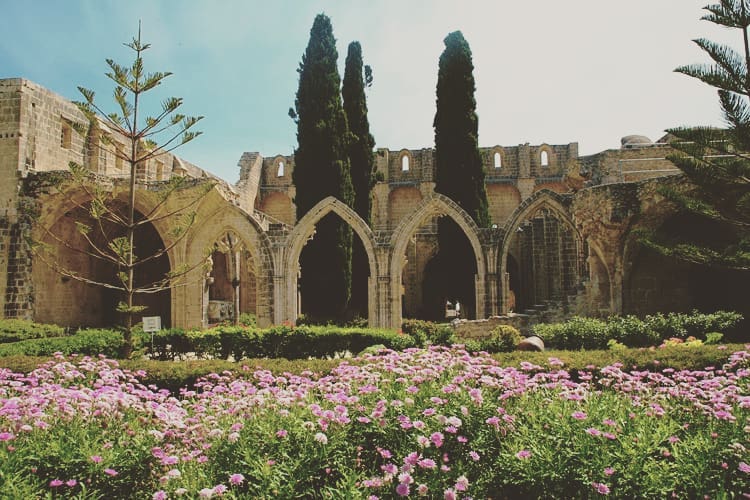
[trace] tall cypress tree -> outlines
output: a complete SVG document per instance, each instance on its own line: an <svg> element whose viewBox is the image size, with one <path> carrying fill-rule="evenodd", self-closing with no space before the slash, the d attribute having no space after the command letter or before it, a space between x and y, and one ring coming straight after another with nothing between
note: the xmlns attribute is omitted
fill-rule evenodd
<svg viewBox="0 0 750 500"><path fill-rule="evenodd" d="M481 228L490 225L484 173L478 146L478 118L476 113L475 86L471 48L459 30L449 34L444 40L445 48L440 58L436 93L435 142L436 191L449 197L461 206ZM465 316L472 316L475 300L474 288L475 260L471 246L462 231L451 219L441 218L438 223L438 254L427 266L424 293L427 316L440 316L445 300L459 300L463 306L462 311Z"/></svg>
<svg viewBox="0 0 750 500"><path fill-rule="evenodd" d="M370 132L365 91L365 87L371 83L371 72L368 66L363 67L362 50L359 42L353 40L348 47L342 91L343 105L351 134L348 151L351 168L351 175L354 192L354 209L364 221L371 224L371 191L374 184L374 161L373 150L375 142ZM366 312L367 304L367 278L369 271L368 259L361 242L355 241L353 246L352 269L352 309L359 313Z"/></svg>
<svg viewBox="0 0 750 500"><path fill-rule="evenodd" d="M434 121L435 141L436 191L446 195L456 202L469 213L480 227L489 227L490 221L485 184L485 178L478 146L478 118L476 113L475 84L471 49L460 31L450 33L444 40L445 48L440 58L437 88L437 108Z"/></svg>
<svg viewBox="0 0 750 500"><path fill-rule="evenodd" d="M325 14L318 14L311 29L309 42L299 67L299 85L295 100L298 146L295 152L295 166L293 177L296 190L297 219L301 218L318 202L328 196L334 196L352 207L354 199L347 148L348 128L342 105L340 91L341 80L337 68L338 55L330 19ZM306 246L300 258L302 273L301 283L303 311L313 317L329 319L339 317L348 305L351 287L351 257L352 235L351 228L335 214L329 214L318 223L314 237Z"/></svg>

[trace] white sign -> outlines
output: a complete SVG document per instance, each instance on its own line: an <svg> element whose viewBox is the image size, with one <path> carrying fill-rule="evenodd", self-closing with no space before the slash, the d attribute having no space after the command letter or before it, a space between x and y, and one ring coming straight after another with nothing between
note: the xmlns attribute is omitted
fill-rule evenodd
<svg viewBox="0 0 750 500"><path fill-rule="evenodd" d="M143 332L156 332L161 330L161 316L155 316L151 317L142 317L143 325Z"/></svg>

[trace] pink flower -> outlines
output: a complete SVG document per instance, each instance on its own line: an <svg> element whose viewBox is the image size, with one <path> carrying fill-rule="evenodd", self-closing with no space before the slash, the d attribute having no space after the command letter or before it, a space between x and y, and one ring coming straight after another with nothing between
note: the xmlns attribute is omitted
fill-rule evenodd
<svg viewBox="0 0 750 500"><path fill-rule="evenodd" d="M460 475L457 479L455 486L456 491L467 491L469 484L469 482L465 475Z"/></svg>
<svg viewBox="0 0 750 500"><path fill-rule="evenodd" d="M521 450L515 454L516 458L521 459L526 459L530 457L531 456L531 452L527 450Z"/></svg>
<svg viewBox="0 0 750 500"><path fill-rule="evenodd" d="M477 452L472 450L468 454L473 461L478 461L480 460L480 456Z"/></svg>
<svg viewBox="0 0 750 500"><path fill-rule="evenodd" d="M59 486L63 485L63 481L58 479L55 479L50 481L49 486L53 488L59 487Z"/></svg>
<svg viewBox="0 0 750 500"><path fill-rule="evenodd" d="M9 441L14 439L15 438L14 434L13 434L9 432L0 432L0 442Z"/></svg>
<svg viewBox="0 0 750 500"><path fill-rule="evenodd" d="M104 473L108 475L113 477L118 475L119 473L115 470L110 468L106 468L105 470L104 468Z"/></svg>
<svg viewBox="0 0 750 500"><path fill-rule="evenodd" d="M592 486L596 492L602 495L607 495L611 492L609 488L606 484L593 482Z"/></svg>
<svg viewBox="0 0 750 500"><path fill-rule="evenodd" d="M102 457L98 455L93 455L95 456L91 456L90 459L92 462L97 463L97 464L102 462Z"/></svg>
<svg viewBox="0 0 750 500"><path fill-rule="evenodd" d="M71 479L65 482L66 486L71 487L71 488L76 486L77 484L77 480L73 479Z"/></svg>
<svg viewBox="0 0 750 500"><path fill-rule="evenodd" d="M608 476L610 476L614 474L616 470L611 467L608 467L604 469L604 474Z"/></svg>
<svg viewBox="0 0 750 500"><path fill-rule="evenodd" d="M404 483L400 483L396 488L396 493L400 496L407 496L410 494L410 490L409 485L408 485Z"/></svg>
<svg viewBox="0 0 750 500"><path fill-rule="evenodd" d="M676 436L670 436L668 439L669 443L673 444L680 441L680 438Z"/></svg>
<svg viewBox="0 0 750 500"><path fill-rule="evenodd" d="M314 437L315 441L316 441L324 445L328 443L328 438L325 433L319 432L317 433L316 433Z"/></svg>
<svg viewBox="0 0 750 500"><path fill-rule="evenodd" d="M418 495L423 496L427 495L428 491L428 489L427 485L423 484L419 484L421 485L418 485L417 490Z"/></svg>
<svg viewBox="0 0 750 500"><path fill-rule="evenodd" d="M587 433L593 436L597 437L601 435L601 431L595 428L588 428L584 431Z"/></svg>
<svg viewBox="0 0 750 500"><path fill-rule="evenodd" d="M443 443L444 437L443 433L438 432L434 432L430 437L430 439L435 446L436 447L441 447Z"/></svg>
<svg viewBox="0 0 750 500"><path fill-rule="evenodd" d="M740 462L738 467L741 472L748 474L750 474L750 465L744 462Z"/></svg>
<svg viewBox="0 0 750 500"><path fill-rule="evenodd" d="M199 491L199 498L204 499L212 498L214 494L214 492L212 488L204 488Z"/></svg>
<svg viewBox="0 0 750 500"><path fill-rule="evenodd" d="M585 412L579 411L575 411L577 412L572 413L571 417L577 420L584 420L587 418L587 414Z"/></svg>
<svg viewBox="0 0 750 500"><path fill-rule="evenodd" d="M239 485L243 483L245 479L244 475L243 475L239 473L235 473L230 475L229 480L230 484L235 486Z"/></svg>
<svg viewBox="0 0 750 500"><path fill-rule="evenodd" d="M281 429L276 432L276 436L279 438L283 438L287 436L288 435L288 431L284 429Z"/></svg>
<svg viewBox="0 0 750 500"><path fill-rule="evenodd" d="M222 496L227 490L229 488L223 484L218 484L213 488L213 492L218 496Z"/></svg>
<svg viewBox="0 0 750 500"><path fill-rule="evenodd" d="M162 490L159 490L152 495L152 500L166 500L168 497L166 492Z"/></svg>
<svg viewBox="0 0 750 500"><path fill-rule="evenodd" d="M427 458L426 458L419 461L418 464L421 468L433 469L437 467L437 465L435 461L431 459Z"/></svg>
<svg viewBox="0 0 750 500"><path fill-rule="evenodd" d="M456 491L451 488L444 490L444 500L456 500Z"/></svg>

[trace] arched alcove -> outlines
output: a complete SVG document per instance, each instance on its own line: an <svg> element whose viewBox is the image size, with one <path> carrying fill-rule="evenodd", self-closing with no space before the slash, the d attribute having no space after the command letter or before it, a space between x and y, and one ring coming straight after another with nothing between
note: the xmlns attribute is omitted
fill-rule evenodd
<svg viewBox="0 0 750 500"><path fill-rule="evenodd" d="M466 238L471 250L475 275L470 277L474 282L474 308L466 314L470 317L484 317L484 281L486 273L486 266L483 253L479 239L479 230L472 218L453 201L441 194L435 193L424 199L412 213L401 221L391 237L390 276L391 284L391 303L392 325L399 325L403 316L403 278L404 268L408 261L407 251L417 230L430 218L441 217L449 219ZM425 269L425 276L429 275L429 269Z"/></svg>
<svg viewBox="0 0 750 500"><path fill-rule="evenodd" d="M79 200L57 214L48 214L46 231L43 220L37 232L46 249L35 256L32 268L32 278L35 284L35 320L69 326L107 327L123 323L121 316L116 310L118 303L125 300L124 292L109 287L122 286L117 276L118 269L115 263L106 260L95 248L104 249L108 244L125 235L125 227L102 219L95 220L89 215L90 203ZM134 237L134 251L138 260L145 261L135 267L134 280L136 288L152 288L165 278L173 267L168 253L164 253L165 243L156 227L151 222L137 227ZM153 293L136 293L133 303L147 308L136 316L136 321L140 321L140 316L160 316L164 327L171 326L171 290L167 288ZM107 205L122 218L126 213L126 204L114 199ZM53 270L55 265L93 283L88 283ZM82 224L90 228L86 236L79 230ZM136 209L136 220L143 220L144 214Z"/></svg>
<svg viewBox="0 0 750 500"><path fill-rule="evenodd" d="M583 259L581 238L571 219L560 195L550 191L543 190L534 194L520 205L509 218L504 228L505 235L498 255L499 275L503 283L500 290L505 290L507 295L513 282L513 305L507 296L503 297L502 312L507 312L512 304L518 313L550 301L561 301L575 292L581 281ZM510 259L511 254L518 258Z"/></svg>
<svg viewBox="0 0 750 500"><path fill-rule="evenodd" d="M299 278L304 279L304 269L300 263L300 259L304 248L310 239L315 237L316 228L321 222L334 221L339 218L353 230L354 238L359 238L363 246L369 262L368 304L367 313L368 322L373 323L375 316L376 299L374 288L372 284L373 277L377 276L377 264L375 254L375 240L372 231L356 212L344 203L333 197L328 197L318 203L303 216L287 239L284 273L286 277L286 318L291 321L295 321L299 313L305 309L304 303L305 297L299 294Z"/></svg>

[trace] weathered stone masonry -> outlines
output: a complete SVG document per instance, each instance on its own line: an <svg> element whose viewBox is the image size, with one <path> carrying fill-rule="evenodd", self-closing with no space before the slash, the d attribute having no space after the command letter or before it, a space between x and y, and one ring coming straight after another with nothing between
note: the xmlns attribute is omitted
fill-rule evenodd
<svg viewBox="0 0 750 500"><path fill-rule="evenodd" d="M373 222L369 226L352 209L333 197L323 200L306 214L296 214L292 173L295 165L293 156L263 157L257 153L244 153L239 160L239 183L232 185L169 153L149 163L139 175L139 211L148 212L160 183L175 175L216 182L216 188L198 204L198 223L159 265L161 273L181 264L198 262L210 253L212 266L208 273L196 269L187 284L150 303L149 315L161 315L166 324L185 327L206 325L231 305L233 286L239 290L239 312L255 313L261 325L295 321L300 307L297 285L300 253L322 217L332 213L344 220L362 241L369 260L368 317L371 326L399 327L403 318L419 312L426 263L437 252L436 218L449 217L461 228L474 251L476 308L470 315L482 319L511 311L532 312L552 308L593 315L644 311L653 297L664 287L648 277L658 266L640 251L631 234L639 227L657 229L669 219L674 210L657 192L663 182L685 185L665 156L671 149L668 144L653 144L641 136L627 136L619 149L580 158L577 144L496 146L481 149L493 227L481 229L454 201L434 192L434 150L376 150L377 183L373 191ZM102 125L87 137L80 137L71 125L84 120L72 103L25 79L0 80L0 173L0 268L6 288L2 297L4 315L75 325L112 323L110 300L100 290L62 278L28 251L25 235L44 240L44 227L61 228L73 242L76 238L65 201L57 195L40 192L25 197L20 189L53 172L65 170L71 159L85 165L114 186L127 174L120 163L96 147L103 133L115 144L120 139ZM57 245L59 259L88 273L105 272ZM687 285L668 306L677 309L691 306ZM167 228L153 225L154 244L170 244ZM29 205L38 206L40 217L33 228L24 214Z"/></svg>

